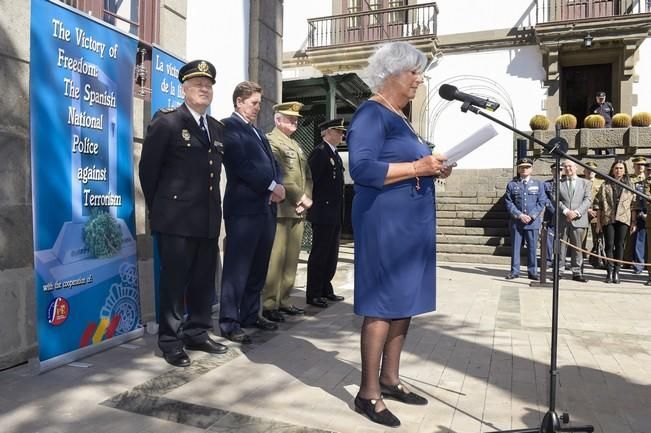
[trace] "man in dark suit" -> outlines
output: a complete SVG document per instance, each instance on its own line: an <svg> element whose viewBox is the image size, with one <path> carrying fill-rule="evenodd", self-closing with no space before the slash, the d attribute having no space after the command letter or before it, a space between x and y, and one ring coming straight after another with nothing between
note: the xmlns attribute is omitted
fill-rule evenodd
<svg viewBox="0 0 651 433"><path fill-rule="evenodd" d="M276 204L284 200L285 194L280 169L273 156L270 145L264 133L252 125L259 114L262 90L257 83L246 81L237 85L233 94L234 113L228 118L222 120L225 126L224 139L224 165L226 170L227 182L224 199L224 214L226 233L219 322L222 336L232 341L247 344L252 340L241 328L256 327L265 330L276 330L278 325L259 316L260 297L265 281L276 228Z"/></svg>
<svg viewBox="0 0 651 433"><path fill-rule="evenodd" d="M342 141L345 130L343 119L337 118L320 124L322 142L316 146L309 158L309 163L312 174L313 186L313 206L308 212L307 220L311 223L313 236L312 247L308 260L307 275L306 300L308 304L322 308L328 307L328 301L340 301L344 298L335 294L331 283L336 271L343 214L344 180L344 170L343 163L335 148Z"/></svg>
<svg viewBox="0 0 651 433"><path fill-rule="evenodd" d="M157 112L147 130L139 165L139 176L149 215L151 232L156 234L160 260L160 317L158 344L166 361L172 365L180 367L190 366L191 361L183 348L217 354L227 352L226 347L210 339L207 331L212 328L211 314L215 289L214 285L221 218L219 183L223 150L222 140L223 124L205 113L213 98L212 86L215 82L215 67L207 61L198 60L187 63L178 71L185 95L185 103L175 109L167 109Z"/></svg>

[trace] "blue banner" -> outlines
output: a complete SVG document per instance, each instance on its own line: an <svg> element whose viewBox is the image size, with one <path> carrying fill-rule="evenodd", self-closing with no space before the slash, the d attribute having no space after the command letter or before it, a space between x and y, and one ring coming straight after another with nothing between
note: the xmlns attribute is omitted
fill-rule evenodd
<svg viewBox="0 0 651 433"><path fill-rule="evenodd" d="M32 182L35 268L39 354L41 362L87 346L96 345L140 327L140 315L135 230L132 136L134 72L137 44L135 39L89 17L47 0L32 0L30 83Z"/></svg>
<svg viewBox="0 0 651 433"><path fill-rule="evenodd" d="M152 68L151 91L151 117L159 110L163 108L176 108L184 102L184 96L181 84L178 78L178 72L185 62L163 51L156 47L152 47Z"/></svg>

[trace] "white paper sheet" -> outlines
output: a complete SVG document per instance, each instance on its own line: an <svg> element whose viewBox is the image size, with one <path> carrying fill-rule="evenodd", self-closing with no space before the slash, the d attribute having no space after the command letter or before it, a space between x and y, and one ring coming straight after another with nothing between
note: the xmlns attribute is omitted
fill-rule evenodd
<svg viewBox="0 0 651 433"><path fill-rule="evenodd" d="M449 166L455 163L497 135L498 133L492 124L487 124L482 127L456 145L442 154L448 158L444 165Z"/></svg>

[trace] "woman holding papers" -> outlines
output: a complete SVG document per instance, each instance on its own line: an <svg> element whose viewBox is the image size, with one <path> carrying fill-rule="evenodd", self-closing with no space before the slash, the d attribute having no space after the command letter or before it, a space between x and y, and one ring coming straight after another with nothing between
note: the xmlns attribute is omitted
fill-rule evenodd
<svg viewBox="0 0 651 433"><path fill-rule="evenodd" d="M427 400L411 391L400 381L399 371L400 356L412 316L435 310L435 222L434 177L447 177L452 169L444 165L445 157L433 155L425 142L417 134L402 110L415 96L417 88L423 83L423 72L426 65L426 56L406 42L395 42L381 46L370 59L367 73L369 84L375 95L359 107L352 120L347 138L351 173L355 186L352 215L355 238L355 313L364 317L361 333L361 355L362 375L360 389L355 399L355 409L377 423L395 427L401 423L387 408L381 397L389 397L407 404L427 405Z"/></svg>

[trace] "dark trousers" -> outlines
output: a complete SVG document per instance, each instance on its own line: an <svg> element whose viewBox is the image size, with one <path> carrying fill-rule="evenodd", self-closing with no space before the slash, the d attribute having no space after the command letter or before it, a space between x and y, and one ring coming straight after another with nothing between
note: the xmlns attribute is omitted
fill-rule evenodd
<svg viewBox="0 0 651 433"><path fill-rule="evenodd" d="M334 294L333 288L331 282L336 272L340 241L341 225L325 224L312 224L313 239L307 267L307 276L306 297L308 302L313 299Z"/></svg>
<svg viewBox="0 0 651 433"><path fill-rule="evenodd" d="M641 218L637 218L636 225L636 231L633 233L632 238L634 242L634 247L633 258L636 263L634 267L636 271L640 272L644 270L644 265L642 264L646 262L647 236L647 232L645 219Z"/></svg>
<svg viewBox="0 0 651 433"><path fill-rule="evenodd" d="M619 260L623 260L624 250L624 245L629 228L629 226L616 220L613 224L604 225L605 252L607 257ZM620 266L620 264L615 262L614 266ZM614 263L610 262L608 263L611 265Z"/></svg>
<svg viewBox="0 0 651 433"><path fill-rule="evenodd" d="M254 325L257 320L260 306L260 298L267 274L269 261L275 234L276 218L271 214L232 217L225 219L226 238L225 242L220 303L220 329L222 334L230 333L244 326Z"/></svg>
<svg viewBox="0 0 651 433"><path fill-rule="evenodd" d="M212 239L187 237L158 233L157 238L160 261L160 316L158 342L160 349L165 352L181 349L184 343L199 343L205 341L208 337L207 331L212 328L211 316L215 290L215 276L218 253L218 239ZM187 316L184 321L184 312L187 311Z"/></svg>

